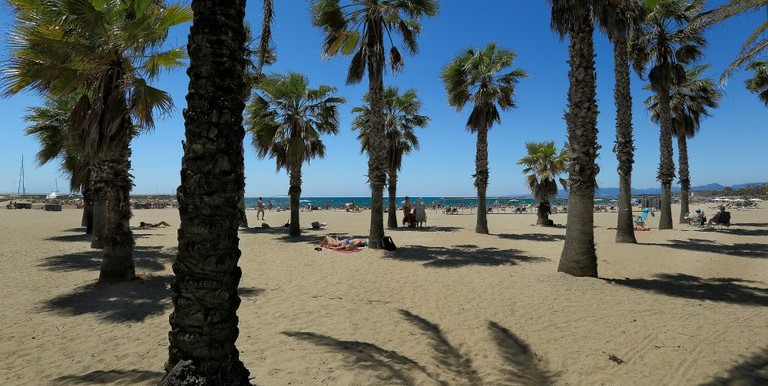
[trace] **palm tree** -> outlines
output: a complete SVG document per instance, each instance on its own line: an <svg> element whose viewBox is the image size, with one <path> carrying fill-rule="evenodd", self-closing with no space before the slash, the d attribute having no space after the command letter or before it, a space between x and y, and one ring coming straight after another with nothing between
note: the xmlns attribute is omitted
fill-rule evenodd
<svg viewBox="0 0 768 386"><path fill-rule="evenodd" d="M177 191L180 219L178 254L173 268L176 278L171 286L174 309L170 317L169 358L165 367L167 374L162 384L250 385L248 371L239 358L239 352L235 344L239 333L237 311L240 301L237 291L242 272L238 265L240 254L238 232L240 220L239 197L244 185L242 144L244 139L243 116L245 101L242 95L248 91L246 81L246 34L244 26L245 0L223 1L193 0L191 6L194 13L188 44L190 61L187 73L190 79L185 113L185 137L181 173L181 184Z"/></svg>
<svg viewBox="0 0 768 386"><path fill-rule="evenodd" d="M595 15L603 14L601 7L608 6L604 0L550 0L552 7L551 28L562 37L569 36L569 75L568 110L565 115L568 135L569 163L569 194L566 238L557 271L576 276L597 276L597 259L594 246L593 217L594 196L596 188L596 176L600 170L595 161L600 147L597 143L597 122L596 85L593 36ZM611 0L611 6L617 5L617 1Z"/></svg>
<svg viewBox="0 0 768 386"><path fill-rule="evenodd" d="M661 184L661 193L659 229L673 229L671 208L671 187L675 174L672 140L673 129L671 116L670 93L673 88L685 82L685 65L691 63L701 56L705 41L702 35L702 30L688 24L700 10L703 2L699 0L690 1L684 0L659 0L655 7L649 10L641 33L634 35L632 42L633 63L639 74L646 66L653 65L648 75L652 90L657 95L659 106L660 146L660 161L657 177Z"/></svg>
<svg viewBox="0 0 768 386"><path fill-rule="evenodd" d="M290 185L289 190L291 212L290 223L290 236L300 236L299 212L302 177L302 164L316 157L322 158L325 154L325 146L319 136L325 134L338 134L338 105L346 101L342 98L334 96L336 89L322 84L318 89L310 89L308 77L291 71L286 75L272 74L266 77L258 86L260 93L255 96L247 108L248 114L247 124L249 132L253 133L253 145L256 149L260 158L268 157L275 158L277 170L285 168L289 174Z"/></svg>
<svg viewBox="0 0 768 386"><path fill-rule="evenodd" d="M498 47L493 43L489 43L484 50L476 50L471 48L459 55L442 70L441 74L448 96L449 105L460 111L469 101L473 102L473 109L469 116L466 126L469 131L477 134L474 182L477 189L478 208L475 232L488 235L486 193L489 177L487 140L488 132L494 123L501 123L499 108L503 111L516 107L514 101L515 84L522 78L527 77L527 73L519 68L504 73L513 63L516 55L513 51Z"/></svg>
<svg viewBox="0 0 768 386"><path fill-rule="evenodd" d="M387 157L387 168L389 201L388 206L388 228L398 228L396 213L397 173L401 168L403 156L408 154L413 150L419 150L419 142L414 132L415 127L426 127L430 119L424 115L420 115L421 104L414 89L410 89L400 95L398 88L389 86L385 89L384 94L386 151ZM370 94L366 94L363 98L366 105L353 108L352 112L357 114L352 124L353 129L361 130L357 138L361 143L361 152L368 151L370 144Z"/></svg>
<svg viewBox="0 0 768 386"><path fill-rule="evenodd" d="M754 61L745 68L754 72L754 76L751 78L745 81L746 86L748 90L759 95L759 99L768 107L768 60L761 60L759 61Z"/></svg>
<svg viewBox="0 0 768 386"><path fill-rule="evenodd" d="M674 134L678 140L681 198L680 223L687 223L685 216L689 211L690 179L687 144L687 139L694 137L700 127L700 119L709 115L708 109L714 109L718 107L717 100L721 98L722 94L712 80L708 78L701 78L701 74L708 69L711 65L700 65L687 70L685 82L672 88L670 97L671 119ZM651 96L645 102L651 113L651 119L654 123L658 123L660 118L660 107L657 96Z"/></svg>
<svg viewBox="0 0 768 386"><path fill-rule="evenodd" d="M548 142L532 143L526 143L527 155L521 159L517 164L525 166L523 173L527 175L526 180L534 198L540 201L539 207L537 213L537 225L549 225L549 214L551 206L549 200L557 195L558 187L558 180L563 187L567 189L567 181L561 178L557 179L559 175L567 171L568 157L568 152L565 147L558 153L553 141Z"/></svg>
<svg viewBox="0 0 768 386"><path fill-rule="evenodd" d="M765 10L768 5L768 0L730 0L730 1L712 10L702 13L696 18L697 28L708 27L716 23L722 22L732 17L744 14L748 12L756 12ZM765 32L768 28L768 23L760 23L755 29L747 38L743 44L736 58L723 73L721 77L721 83L724 83L727 77L731 75L736 69L746 63L750 63L758 58L768 47L768 38L766 38Z"/></svg>
<svg viewBox="0 0 768 386"><path fill-rule="evenodd" d="M389 64L393 72L398 73L404 66L402 55L392 41L392 34L400 33L408 51L415 54L419 48L416 39L421 30L419 21L423 16L436 16L438 9L438 2L434 0L346 0L342 6L340 0L314 0L312 10L313 25L323 28L326 36L323 47L323 54L328 57L338 54L349 55L354 53L347 76L347 84L360 82L367 68L370 100L370 140L368 168L368 177L371 190L371 218L369 239L371 248L380 249L384 234L383 219L383 190L386 180L386 170L387 164L384 113L384 93L383 76L386 63L384 38L390 39Z"/></svg>
<svg viewBox="0 0 768 386"><path fill-rule="evenodd" d="M634 160L634 152L632 118L632 100L630 88L629 54L628 43L630 35L641 28L643 6L636 0L622 0L611 3L611 7L601 7L602 13L598 15L599 26L606 32L613 45L615 67L614 68L615 83L614 94L616 109L616 137L613 150L617 157L618 163L619 187L617 228L615 241L619 243L636 243L632 211L631 192L631 178Z"/></svg>
<svg viewBox="0 0 768 386"><path fill-rule="evenodd" d="M134 243L129 223L131 217L129 195L132 184L130 173L130 141L139 129L151 129L154 125L154 112L171 112L172 104L169 94L148 85L148 81L155 79L166 69L182 66L186 55L182 48L163 49L169 28L191 20L191 13L188 7L181 5L168 5L162 0L136 0L116 2L70 0L66 1L44 2L29 0L10 0L17 18L11 46L12 54L8 68L3 78L5 96L27 89L43 92L55 97L73 96L79 98L69 118L80 155L92 161L90 167L95 213L107 213L103 240L97 234L100 216L94 218L95 247L103 242L104 254L99 281L129 280L135 277L132 254ZM106 211L99 210L100 204L107 202Z"/></svg>
<svg viewBox="0 0 768 386"><path fill-rule="evenodd" d="M38 165L43 165L54 160L60 160L60 170L70 177L70 191L83 191L84 207L82 225L86 227L86 234L91 234L93 229L93 213L89 186L90 182L90 174L88 170L89 161L82 158L77 151L78 145L73 143L68 119L77 101L73 96L57 98L46 94L43 106L28 108L28 114L23 118L30 124L25 133L36 137L41 146L41 150L37 154Z"/></svg>

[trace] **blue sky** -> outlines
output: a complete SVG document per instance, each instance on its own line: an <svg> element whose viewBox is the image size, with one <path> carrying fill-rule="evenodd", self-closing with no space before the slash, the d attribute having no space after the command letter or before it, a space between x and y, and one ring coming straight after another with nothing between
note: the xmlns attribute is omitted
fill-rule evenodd
<svg viewBox="0 0 768 386"><path fill-rule="evenodd" d="M489 41L518 53L514 66L531 74L519 83L516 92L517 109L502 113L502 123L492 128L489 135L490 195L526 194L527 190L519 161L525 154L525 142L554 140L559 148L566 140L566 126L563 119L567 89L567 43L550 30L549 2L528 0L483 0L474 2L442 1L439 16L422 21L423 31L419 38L420 52L415 56L405 55L405 68L399 75L385 74L385 84L405 89L414 87L423 103L423 113L431 117L430 126L417 131L422 148L405 158L399 177L398 194L418 196L475 196L471 176L474 172L475 136L464 129L470 107L458 112L449 106L439 74L445 65L468 47L484 47ZM347 102L340 110L340 134L325 138L326 157L304 165L303 196L370 196L366 180L367 160L350 128L352 107L359 106L368 82L348 86L344 83L350 57L336 57L326 60L321 57L322 33L311 25L308 0L277 0L273 33L279 61L266 71L283 73L289 70L307 74L313 87L322 84L334 86ZM715 182L725 185L767 181L768 109L742 86L749 74L741 70L728 80L720 108L702 122L700 133L688 143L693 186ZM159 119L156 129L133 140L134 194L173 194L178 185L184 133L182 113L189 79L182 70L164 76L157 86L171 93L177 108L171 116ZM68 192L68 183L55 164L38 166L35 161L38 143L23 133L26 125L22 118L28 107L39 105L39 96L27 92L0 101L3 138L0 145L0 192L17 192L21 156L25 158L26 192L47 193L57 185L61 192ZM615 109L613 101L613 63L611 46L602 35L596 34L599 119L599 186L618 187L615 156L611 151L615 134ZM636 147L633 188L657 187L656 175L659 153L658 127L652 124L642 102L649 94L641 89L643 82L633 74L634 127ZM707 75L716 79L735 55L747 35L766 18L763 13L736 18L710 29L706 35L708 43L702 62L713 64ZM246 195L251 196L287 195L288 179L285 171L276 172L273 159L258 159L246 135ZM246 19L257 29L260 25L261 1L249 1ZM172 30L168 44L186 45L187 25ZM12 16L6 4L0 10L0 31L10 31ZM6 59L9 54L6 35L0 45L0 58ZM709 8L722 2L708 1Z"/></svg>

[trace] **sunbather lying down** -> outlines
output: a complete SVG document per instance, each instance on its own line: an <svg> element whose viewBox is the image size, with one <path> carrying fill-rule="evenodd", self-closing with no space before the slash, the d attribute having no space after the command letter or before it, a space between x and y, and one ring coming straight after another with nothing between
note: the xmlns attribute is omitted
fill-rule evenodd
<svg viewBox="0 0 768 386"><path fill-rule="evenodd" d="M171 225L164 221L160 221L160 222L153 224L152 223L140 222L139 228L153 228L170 226Z"/></svg>
<svg viewBox="0 0 768 386"><path fill-rule="evenodd" d="M348 250L353 250L359 247L365 247L368 243L368 239L358 238L350 238L338 239L331 236L325 236L320 245L327 248L339 250L343 249Z"/></svg>

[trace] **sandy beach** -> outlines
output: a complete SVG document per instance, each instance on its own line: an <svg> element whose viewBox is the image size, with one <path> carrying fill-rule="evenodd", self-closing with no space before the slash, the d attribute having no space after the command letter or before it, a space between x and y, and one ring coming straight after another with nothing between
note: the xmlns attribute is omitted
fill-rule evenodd
<svg viewBox="0 0 768 386"><path fill-rule="evenodd" d="M511 384L513 369L564 385L633 385L764 384L768 378L768 208L732 211L732 227L724 231L677 225L675 230L637 232L638 245L614 243L616 213L595 213L595 230L600 278L577 278L555 272L565 237L565 227L536 227L534 214L490 214L488 236L474 233L475 215L448 215L429 210L428 228L387 230L400 248L394 252L365 249L354 254L313 249L324 234L366 236L370 214L327 210L301 212L302 224L320 221L328 224L324 230L305 229L302 238L287 238L288 212L266 212L269 229L260 228L254 211L248 211L251 229L241 231L242 268L239 351L255 385L416 385ZM167 354L168 317L172 309L168 285L174 279L170 267L175 255L178 212L172 209L134 210L133 223L167 221L172 227L135 230L137 271L142 280L112 285L96 285L102 251L92 250L80 224L81 210L67 209L60 212L2 209L0 215L3 311L0 315L0 379L4 385L153 385L161 378ZM554 214L555 223L565 224L566 214ZM658 225L658 217L650 219L650 226Z"/></svg>

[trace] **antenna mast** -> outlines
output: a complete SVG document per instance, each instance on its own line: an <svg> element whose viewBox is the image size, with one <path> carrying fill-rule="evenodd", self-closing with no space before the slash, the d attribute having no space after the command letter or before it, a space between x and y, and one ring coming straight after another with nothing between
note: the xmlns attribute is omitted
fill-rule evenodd
<svg viewBox="0 0 768 386"><path fill-rule="evenodd" d="M24 158L22 153L21 164L20 173L19 184L17 194L26 195L25 183L24 174Z"/></svg>

